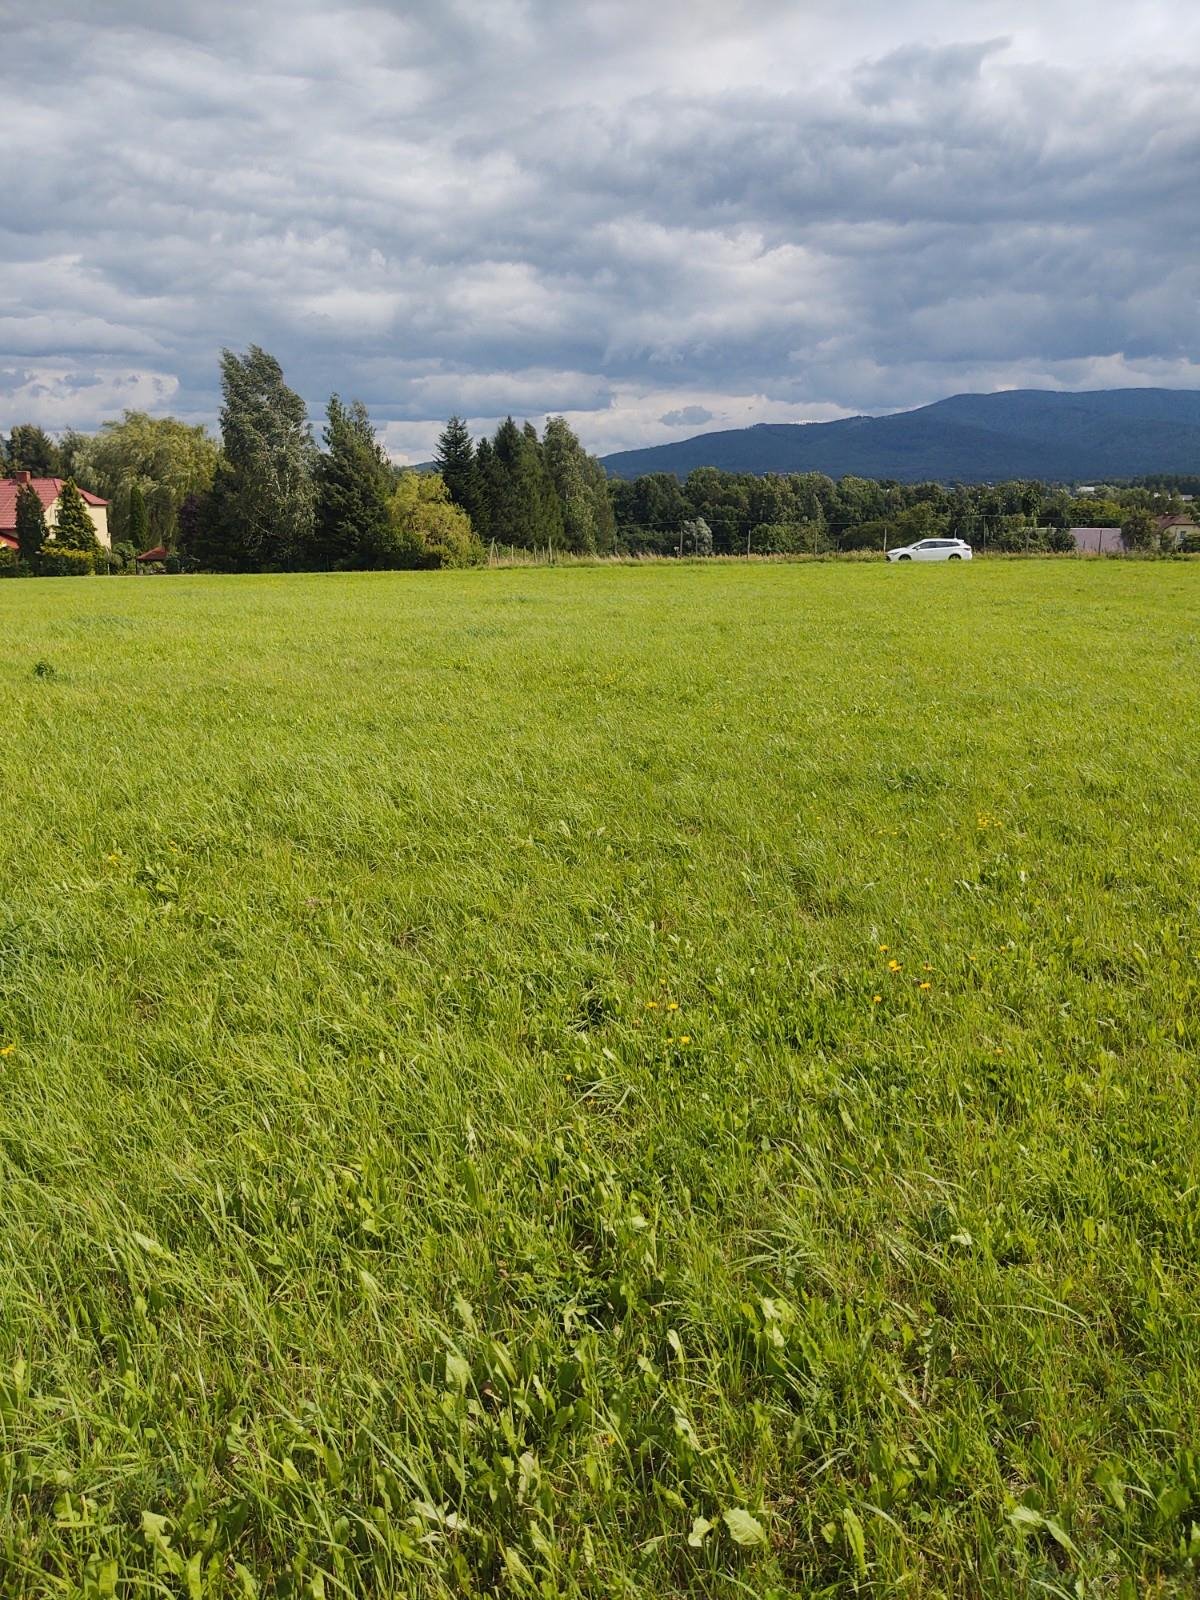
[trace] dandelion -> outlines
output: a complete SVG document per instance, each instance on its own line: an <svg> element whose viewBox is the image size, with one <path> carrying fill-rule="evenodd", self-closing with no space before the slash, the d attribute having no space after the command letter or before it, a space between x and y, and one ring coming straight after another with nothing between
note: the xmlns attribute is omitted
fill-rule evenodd
<svg viewBox="0 0 1200 1600"><path fill-rule="evenodd" d="M882 1002L882 995L878 994L874 994L872 998L874 1004L878 1004Z"/></svg>
<svg viewBox="0 0 1200 1600"><path fill-rule="evenodd" d="M113 852L106 855L105 860L107 864L112 865L119 864L121 857L119 852Z"/></svg>
<svg viewBox="0 0 1200 1600"><path fill-rule="evenodd" d="M881 953L887 953L890 947L886 944L881 944L877 947Z"/></svg>
<svg viewBox="0 0 1200 1600"><path fill-rule="evenodd" d="M645 1009L657 1009L659 1002L656 1000L648 1000L645 1004Z"/></svg>
<svg viewBox="0 0 1200 1600"><path fill-rule="evenodd" d="M679 1006L677 1002L672 1001L667 1003L666 1008L667 1012L674 1012L678 1010Z"/></svg>
<svg viewBox="0 0 1200 1600"><path fill-rule="evenodd" d="M10 1057L15 1053L16 1049L15 1043L10 1043L0 1048L0 1057Z"/></svg>
<svg viewBox="0 0 1200 1600"><path fill-rule="evenodd" d="M691 1040L691 1035L681 1035L678 1042L682 1045L690 1044Z"/></svg>
<svg viewBox="0 0 1200 1600"><path fill-rule="evenodd" d="M923 981L918 984L918 989L922 991L927 991L931 989L931 983L928 981Z"/></svg>
<svg viewBox="0 0 1200 1600"><path fill-rule="evenodd" d="M902 964L893 959L888 962L888 970L894 973L902 970Z"/></svg>
<svg viewBox="0 0 1200 1600"><path fill-rule="evenodd" d="M931 972L935 969L931 964L927 963L923 963L923 970L927 972Z"/></svg>

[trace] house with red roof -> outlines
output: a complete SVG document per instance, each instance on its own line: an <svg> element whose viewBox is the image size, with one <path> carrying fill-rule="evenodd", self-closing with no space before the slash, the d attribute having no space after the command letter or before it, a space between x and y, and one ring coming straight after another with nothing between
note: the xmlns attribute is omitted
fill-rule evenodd
<svg viewBox="0 0 1200 1600"><path fill-rule="evenodd" d="M27 470L0 480L0 548L17 549L16 522L16 504L19 491L26 484L33 488L41 500L48 533L53 534L56 524L58 506L65 480L55 477L33 477ZM92 519L98 541L106 548L112 547L108 526L108 502L81 488L80 493Z"/></svg>

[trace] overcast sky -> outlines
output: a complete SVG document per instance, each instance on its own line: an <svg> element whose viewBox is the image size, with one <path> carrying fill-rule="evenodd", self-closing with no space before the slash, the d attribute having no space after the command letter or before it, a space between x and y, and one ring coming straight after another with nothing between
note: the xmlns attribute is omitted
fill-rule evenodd
<svg viewBox="0 0 1200 1600"><path fill-rule="evenodd" d="M0 228L0 430L21 419L90 430L126 406L214 421L219 347L263 343L318 416L331 389L365 400L396 460L425 458L443 418L458 409L480 430L502 416L564 412L598 453L726 426L901 408L967 389L1200 384L1200 3L1181 0L423 0L372 5L166 0L3 0L5 200Z"/></svg>

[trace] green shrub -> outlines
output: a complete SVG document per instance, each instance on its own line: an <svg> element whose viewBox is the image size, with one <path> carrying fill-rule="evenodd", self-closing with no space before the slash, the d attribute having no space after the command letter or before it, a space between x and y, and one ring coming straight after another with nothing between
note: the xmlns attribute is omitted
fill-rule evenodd
<svg viewBox="0 0 1200 1600"><path fill-rule="evenodd" d="M60 576L67 577L91 575L95 572L95 559L92 553L58 545L55 541L44 546L38 561L38 571L40 576Z"/></svg>
<svg viewBox="0 0 1200 1600"><path fill-rule="evenodd" d="M0 578L18 576L20 565L18 553L6 546L0 546Z"/></svg>
<svg viewBox="0 0 1200 1600"><path fill-rule="evenodd" d="M1053 553L1063 554L1074 553L1076 548L1074 538L1070 530L1065 528L1051 527L1044 532L1045 548Z"/></svg>

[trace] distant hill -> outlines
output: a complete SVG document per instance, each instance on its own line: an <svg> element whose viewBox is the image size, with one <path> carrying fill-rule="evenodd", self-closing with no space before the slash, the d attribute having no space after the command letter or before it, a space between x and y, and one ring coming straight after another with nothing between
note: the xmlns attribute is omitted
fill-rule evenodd
<svg viewBox="0 0 1200 1600"><path fill-rule="evenodd" d="M602 459L610 476L627 479L664 471L682 478L701 465L754 474L819 471L835 478L851 475L902 481L985 482L1027 478L1053 482L1105 481L1159 473L1200 473L1200 390L1122 389L1070 394L1036 390L959 395L914 410L879 417L861 416L826 423L770 424L704 434L672 444L615 453Z"/></svg>

